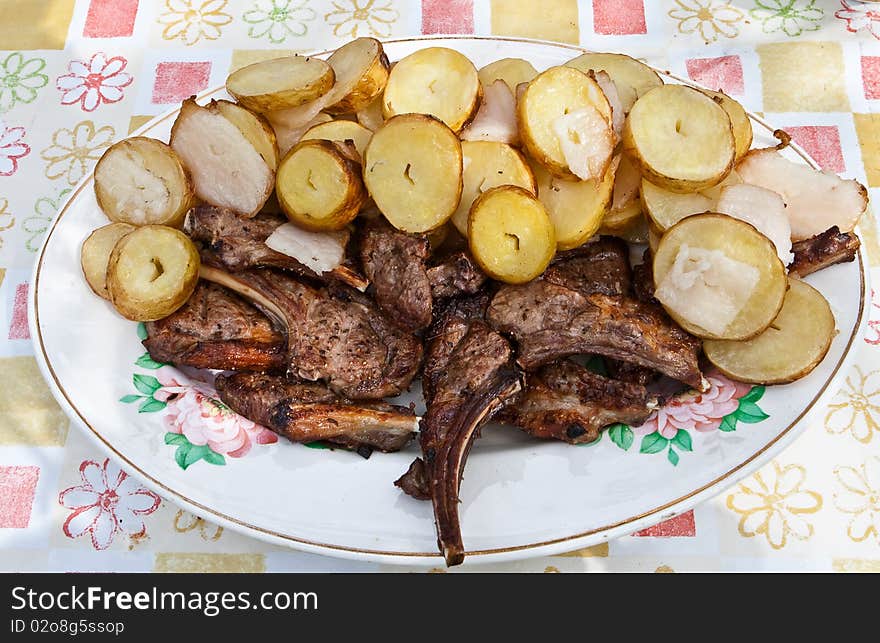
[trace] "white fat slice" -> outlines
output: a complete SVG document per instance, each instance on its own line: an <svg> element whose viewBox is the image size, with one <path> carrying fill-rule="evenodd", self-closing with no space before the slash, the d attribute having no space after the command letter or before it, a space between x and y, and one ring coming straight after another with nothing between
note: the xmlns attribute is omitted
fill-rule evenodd
<svg viewBox="0 0 880 643"><path fill-rule="evenodd" d="M793 261L791 237L791 226L786 213L783 198L777 193L769 189L749 184L738 184L722 188L716 208L717 212L725 214L749 223L774 243L780 259L786 267Z"/></svg>
<svg viewBox="0 0 880 643"><path fill-rule="evenodd" d="M348 239L348 233L344 231L338 232L313 232L302 229L291 223L285 223L278 227L267 239L265 243L271 249L294 258L318 274L329 272L340 266L344 258L345 250Z"/></svg>
<svg viewBox="0 0 880 643"><path fill-rule="evenodd" d="M596 108L590 105L558 117L552 121L551 126L559 142L563 156L571 172L582 180L602 179L613 150L613 133L610 125Z"/></svg>

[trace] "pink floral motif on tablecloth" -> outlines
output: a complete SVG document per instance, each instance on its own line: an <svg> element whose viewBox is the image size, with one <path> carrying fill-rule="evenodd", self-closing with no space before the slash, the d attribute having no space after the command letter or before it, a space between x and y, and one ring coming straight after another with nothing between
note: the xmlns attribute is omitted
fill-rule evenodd
<svg viewBox="0 0 880 643"><path fill-rule="evenodd" d="M868 326L864 340L866 343L874 345L880 345L880 305L877 301L873 288L871 291L871 299L872 301L870 315L871 319L867 322Z"/></svg>
<svg viewBox="0 0 880 643"><path fill-rule="evenodd" d="M836 11L834 15L838 18L845 21L847 31L854 33L864 29L876 38L880 40L880 7L875 4L865 4L854 2L851 0L839 0L842 8Z"/></svg>
<svg viewBox="0 0 880 643"><path fill-rule="evenodd" d="M117 535L126 535L132 538L141 538L147 533L143 517L156 511L161 502L161 498L141 485L107 458L102 464L88 459L81 463L79 469L83 484L65 489L59 496L59 504L73 511L63 523L62 530L67 537L74 539L89 534L93 547L97 550L106 550Z"/></svg>
<svg viewBox="0 0 880 643"><path fill-rule="evenodd" d="M735 382L718 373L706 377L711 386L706 392L700 393L694 391L672 399L664 407L653 413L643 425L631 427L639 435L645 435L657 432L666 439L673 439L679 430L708 432L717 429L721 424L723 418L737 411L740 399L752 389L751 385Z"/></svg>
<svg viewBox="0 0 880 643"><path fill-rule="evenodd" d="M0 176L11 176L18 170L18 160L30 153L30 147L23 142L26 130L22 127L10 127L0 118Z"/></svg>
<svg viewBox="0 0 880 643"><path fill-rule="evenodd" d="M68 65L68 74L60 76L56 82L57 89L62 92L61 104L70 105L79 102L82 109L87 112L92 112L103 103L116 103L124 97L123 89L132 83L132 76L124 71L127 65L127 60L119 55L108 59L105 53L99 51L88 60L72 60Z"/></svg>

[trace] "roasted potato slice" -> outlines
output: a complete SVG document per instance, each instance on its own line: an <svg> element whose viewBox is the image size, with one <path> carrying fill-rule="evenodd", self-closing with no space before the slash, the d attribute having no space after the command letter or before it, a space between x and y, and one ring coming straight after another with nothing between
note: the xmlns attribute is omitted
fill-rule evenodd
<svg viewBox="0 0 880 643"><path fill-rule="evenodd" d="M555 254L556 246L554 227L546 210L539 200L529 191L517 186L504 185L493 188L481 194L470 208L468 234L469 246L476 261L488 275L503 282L513 284L529 282L544 271Z"/></svg>
<svg viewBox="0 0 880 643"><path fill-rule="evenodd" d="M133 137L116 143L106 150L96 165L94 186L97 203L110 220L135 225L158 224L179 226L194 200L193 182L190 175L173 149L161 141L144 137Z"/></svg>
<svg viewBox="0 0 880 643"><path fill-rule="evenodd" d="M624 207L617 209L607 209L601 223L598 233L617 236L624 236L630 232L634 226L638 225L643 218L642 206L638 200L634 200Z"/></svg>
<svg viewBox="0 0 880 643"><path fill-rule="evenodd" d="M372 136L373 132L356 122L347 120L336 120L313 126L301 137L300 141L319 139L342 142L348 140L352 141L361 159L368 143Z"/></svg>
<svg viewBox="0 0 880 643"><path fill-rule="evenodd" d="M664 233L654 255L655 296L671 316L688 332L705 339L749 339L764 331L771 323L781 308L787 287L785 268L778 257L773 243L749 224L725 215L712 213L687 217Z"/></svg>
<svg viewBox="0 0 880 643"><path fill-rule="evenodd" d="M445 223L457 208L462 192L462 145L454 132L436 117L419 114L404 114L390 118L373 135L364 154L364 183L379 209L393 226L405 232L427 232Z"/></svg>
<svg viewBox="0 0 880 643"><path fill-rule="evenodd" d="M360 176L360 165L352 160L334 142L314 139L300 142L289 151L280 164L276 182L276 195L283 210L291 221L303 228L314 232L340 230L355 218L368 198Z"/></svg>
<svg viewBox="0 0 880 643"><path fill-rule="evenodd" d="M735 155L735 143L730 120L723 108L712 99L699 91L682 85L664 85L650 91L637 100L624 124L623 149L639 163L643 176L656 185L671 191L683 193L698 191L719 184L732 169Z"/></svg>
<svg viewBox="0 0 880 643"><path fill-rule="evenodd" d="M532 64L522 58L502 58L483 67L477 72L481 85L485 88L497 80L501 80L507 84L511 93L515 93L517 85L530 82L538 73Z"/></svg>
<svg viewBox="0 0 880 643"><path fill-rule="evenodd" d="M753 132L750 118L741 104L721 91L714 91L704 90L704 92L715 100L725 111L730 119L735 142L735 161L737 162L749 151L753 138Z"/></svg>
<svg viewBox="0 0 880 643"><path fill-rule="evenodd" d="M335 82L335 74L333 68L325 61L317 58L293 55L254 63L237 70L228 76L226 83L226 89L237 101L247 108L261 113L298 106L314 100L328 92Z"/></svg>
<svg viewBox="0 0 880 643"><path fill-rule="evenodd" d="M785 295L781 310L768 328L756 337L743 341L708 340L704 341L704 351L710 362L726 375L738 381L757 384L780 384L792 382L806 376L822 361L831 345L835 332L835 318L828 303L821 293L805 282L797 279L789 279L789 291Z"/></svg>
<svg viewBox="0 0 880 643"><path fill-rule="evenodd" d="M386 118L401 114L416 113L432 115L442 121L456 133L460 131L476 113L482 97L482 90L476 69L469 59L457 51L441 47L431 47L414 52L397 62L390 74L383 98L383 113Z"/></svg>
<svg viewBox="0 0 880 643"><path fill-rule="evenodd" d="M600 87L593 78L573 68L558 66L546 70L529 83L517 105L517 117L520 134L525 148L529 155L556 176L573 180L577 179L602 178L610 163L614 144L611 107Z"/></svg>
<svg viewBox="0 0 880 643"><path fill-rule="evenodd" d="M355 113L365 108L383 92L389 79L389 62L381 43L374 38L362 37L353 40L339 48L326 60L335 72L336 83L329 93L326 111L333 114Z"/></svg>
<svg viewBox="0 0 880 643"><path fill-rule="evenodd" d="M663 84L661 77L650 67L631 57L623 54L613 53L590 52L581 55L564 64L584 72L591 70L596 72L605 71L615 84L624 112L629 113L637 99L652 89Z"/></svg>
<svg viewBox="0 0 880 643"><path fill-rule="evenodd" d="M542 167L535 163L534 171L538 188L538 198L545 207L553 225L558 250L566 250L580 246L596 233L602 223L610 204L614 181L614 172L608 171L601 183L594 180L586 181L570 181L554 177Z"/></svg>
<svg viewBox="0 0 880 643"><path fill-rule="evenodd" d="M712 211L715 201L699 192L684 194L669 191L656 186L643 178L641 183L640 194L643 209L653 224L661 232L665 231L686 217L692 215Z"/></svg>
<svg viewBox="0 0 880 643"><path fill-rule="evenodd" d="M204 107L199 105L192 99L186 99L171 130L171 146L192 174L196 196L206 203L229 208L246 217L252 217L259 211L272 192L274 172L248 138L233 122L226 118L215 103Z"/></svg>
<svg viewBox="0 0 880 643"><path fill-rule="evenodd" d="M190 238L179 230L165 226L148 225L139 228L122 237L115 245L108 262L106 281L110 299L117 311L128 319L136 321L151 321L168 316L184 304L192 293L198 281L200 262L198 250Z"/></svg>
<svg viewBox="0 0 880 643"><path fill-rule="evenodd" d="M273 172L277 169L279 157L275 133L267 120L251 111L229 101L223 100L215 101L211 100L211 107L215 106L226 119L233 123L258 152Z"/></svg>
<svg viewBox="0 0 880 643"><path fill-rule="evenodd" d="M136 229L136 227L127 223L115 222L101 227L93 231L83 243L81 250L81 266L87 282L94 293L105 299L110 299L106 284L106 275L110 256L118 240Z"/></svg>
<svg viewBox="0 0 880 643"><path fill-rule="evenodd" d="M524 188L535 194L537 190L534 177L531 170L520 153L510 146L503 143L487 141L463 141L461 145L463 162L463 186L459 204L451 219L456 228L465 237L468 229L468 215L472 204L479 195L489 189L501 185L516 185Z"/></svg>
<svg viewBox="0 0 880 643"><path fill-rule="evenodd" d="M382 97L380 94L376 99L356 113L356 118L358 122L369 130L374 131L383 125L385 119L382 110Z"/></svg>

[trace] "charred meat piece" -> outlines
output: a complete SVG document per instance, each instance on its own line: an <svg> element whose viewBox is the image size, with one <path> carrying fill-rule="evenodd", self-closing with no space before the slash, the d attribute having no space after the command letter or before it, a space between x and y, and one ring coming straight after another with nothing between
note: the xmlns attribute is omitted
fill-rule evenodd
<svg viewBox="0 0 880 643"><path fill-rule="evenodd" d="M289 221L281 214L262 212L250 219L241 218L232 210L216 206L202 205L194 208L188 213L184 225L184 231L200 246L202 261L210 266L234 272L260 267L272 267L290 271L300 276L315 278L322 277L296 259L271 249L264 243L280 225ZM367 286L366 279L343 264L328 274L356 288L363 289Z"/></svg>
<svg viewBox="0 0 880 643"><path fill-rule="evenodd" d="M824 232L808 239L796 242L791 246L795 258L789 268L790 273L802 277L834 264L853 261L860 246L860 239L853 232L841 233L836 225Z"/></svg>
<svg viewBox="0 0 880 643"><path fill-rule="evenodd" d="M427 480L424 461L420 458L416 458L411 464L407 472L394 482L395 486L399 487L403 492L412 497L419 500L431 500L430 486Z"/></svg>
<svg viewBox="0 0 880 643"><path fill-rule="evenodd" d="M428 326L432 318L432 306L431 285L428 279L426 263L430 251L429 242L424 236L408 234L395 229L383 219L377 219L366 223L360 245L360 255L365 274L373 285L376 302L384 313L402 328L411 331L419 330Z"/></svg>
<svg viewBox="0 0 880 643"><path fill-rule="evenodd" d="M543 280L566 287L584 294L600 293L608 295L629 295L632 279L632 273L629 261L629 251L626 242L616 237L602 236L597 240L574 249L559 253L543 275Z"/></svg>
<svg viewBox="0 0 880 643"><path fill-rule="evenodd" d="M434 299L443 299L464 295L477 294L488 278L479 267L468 251L458 251L445 258L441 263L428 269L428 277Z"/></svg>
<svg viewBox="0 0 880 643"><path fill-rule="evenodd" d="M672 322L660 308L626 297L598 294L584 295L571 289L541 280L522 285L502 287L494 297L487 312L487 318L495 328L514 337L519 345L518 363L527 371L532 371L545 364L576 354L595 354L640 364L686 383L699 390L705 390L705 381L699 369L698 359L701 343Z"/></svg>
<svg viewBox="0 0 880 643"><path fill-rule="evenodd" d="M653 271L653 258L649 248L645 250L642 263L637 265L633 269L633 275L632 288L634 297L639 301L655 305L660 305L654 296L655 289Z"/></svg>
<svg viewBox="0 0 880 643"><path fill-rule="evenodd" d="M419 339L391 324L368 299L356 291L339 286L335 290L315 289L283 273L266 270L250 270L235 275L203 266L201 276L234 290L252 302L286 330L287 350L285 357L288 372L297 378L309 381L326 380L331 390L344 397L357 400L374 399L397 395L407 389L421 364L422 348Z"/></svg>
<svg viewBox="0 0 880 643"><path fill-rule="evenodd" d="M295 442L328 441L368 455L373 448L387 453L399 450L411 440L417 427L418 419L411 409L389 405L383 402L359 403L337 397L325 384L298 381L279 376L245 373L237 373L230 375L219 375L214 382L221 400L237 413Z"/></svg>
<svg viewBox="0 0 880 643"><path fill-rule="evenodd" d="M464 553L458 509L461 477L469 450L484 423L516 398L522 387L519 375L513 367L512 348L506 339L489 327L481 317L488 299L484 295L464 301L454 300L429 329L427 335L426 360L423 378L423 389L426 393L427 411L420 423L420 442L424 459L424 469L433 505L439 546L449 566L463 562Z"/></svg>
<svg viewBox="0 0 880 643"><path fill-rule="evenodd" d="M520 401L504 410L499 417L500 421L518 426L535 437L561 440L574 444L591 442L598 438L601 427L617 422L641 426L656 406L656 400L650 398L644 386L622 382L601 376L569 360L564 360L544 367L526 377L526 389Z"/></svg>
<svg viewBox="0 0 880 643"><path fill-rule="evenodd" d="M285 367L285 337L274 328L267 317L235 294L217 285L201 281L185 305L169 316L146 324L147 336L143 343L154 360L199 368L247 371L283 371Z"/></svg>
<svg viewBox="0 0 880 643"><path fill-rule="evenodd" d="M605 363L607 367L609 376L613 379L633 384L644 386L656 379L659 375L659 373L642 365L624 361L606 358Z"/></svg>

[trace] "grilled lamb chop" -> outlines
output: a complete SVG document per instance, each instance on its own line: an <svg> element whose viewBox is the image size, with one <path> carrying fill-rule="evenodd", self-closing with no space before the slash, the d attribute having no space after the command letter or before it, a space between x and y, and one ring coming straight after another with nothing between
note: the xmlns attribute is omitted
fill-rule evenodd
<svg viewBox="0 0 880 643"><path fill-rule="evenodd" d="M796 242L791 246L795 258L789 268L790 273L802 277L834 264L853 261L860 246L860 239L853 232L841 233L836 225L823 232L808 239Z"/></svg>
<svg viewBox="0 0 880 643"><path fill-rule="evenodd" d="M374 448L384 452L398 451L410 441L418 425L418 419L411 409L391 405L383 402L359 403L339 398L325 384L298 381L279 376L245 373L238 373L230 375L217 375L215 385L221 400L236 412L257 423L265 426L295 442L327 441L355 450L366 458Z"/></svg>
<svg viewBox="0 0 880 643"><path fill-rule="evenodd" d="M543 275L542 280L575 290L583 294L601 293L607 295L629 295L632 279L632 273L629 261L629 252L626 242L616 237L602 236L597 240L574 249L559 253Z"/></svg>
<svg viewBox="0 0 880 643"><path fill-rule="evenodd" d="M184 306L166 318L146 324L147 338L142 342L154 360L199 368L248 371L282 371L285 367L285 338L273 328L269 320L251 305L234 294L215 284L200 282Z"/></svg>
<svg viewBox="0 0 880 643"><path fill-rule="evenodd" d="M319 275L296 259L271 249L265 243L271 234L281 225L288 222L285 216L276 213L262 212L250 219L241 218L232 210L216 206L202 205L189 210L184 225L184 231L201 246L201 260L209 266L234 272L260 267L272 267L290 271L297 275L316 279L331 276L362 291L369 283L348 266L339 266L329 273Z"/></svg>
<svg viewBox="0 0 880 643"><path fill-rule="evenodd" d="M513 335L519 344L518 364L530 372L543 365L574 354L595 354L637 363L684 382L699 390L705 390L705 382L698 365L699 342L668 319L662 309L627 297L598 294L584 295L577 291L542 280L538 280L524 285L502 287L494 297L487 312L487 319L499 331Z"/></svg>
<svg viewBox="0 0 880 643"><path fill-rule="evenodd" d="M520 401L504 410L499 416L499 421L516 425L535 437L558 439L574 444L591 442L598 438L600 428L616 422L641 425L656 407L656 400L650 398L644 386L613 380L594 373L570 360L564 360L544 367L526 377L526 390Z"/></svg>
<svg viewBox="0 0 880 643"><path fill-rule="evenodd" d="M458 251L448 256L435 266L429 268L427 272L432 294L435 300L450 298L463 295L477 294L488 278L479 267L468 251Z"/></svg>
<svg viewBox="0 0 880 643"><path fill-rule="evenodd" d="M395 486L399 487L403 492L412 497L419 500L431 500L431 494L430 485L428 480L424 462L421 458L416 458L411 464L406 473L404 474L394 482Z"/></svg>
<svg viewBox="0 0 880 643"><path fill-rule="evenodd" d="M449 566L463 562L464 554L458 511L460 483L468 452L480 429L493 415L513 401L521 390L520 378L513 367L512 348L506 339L490 328L482 318L489 299L484 294L462 300L453 300L428 330L423 381L427 411L420 423L420 442L424 458L424 471L433 504L439 546ZM419 489L416 476L420 466L416 464L409 469L414 473L397 482L399 487Z"/></svg>
<svg viewBox="0 0 880 643"><path fill-rule="evenodd" d="M633 268L633 277L632 286L633 294L637 300L647 304L660 305L654 296L655 289L653 271L653 258L649 248L644 251L642 263L637 265Z"/></svg>
<svg viewBox="0 0 880 643"><path fill-rule="evenodd" d="M427 276L426 261L430 252L429 242L424 236L408 234L395 229L380 217L365 224L360 246L360 256L365 273L373 286L376 301L382 311L403 329L413 331L428 327L432 318L432 306L431 285Z"/></svg>
<svg viewBox="0 0 880 643"><path fill-rule="evenodd" d="M416 337L399 329L388 321L368 299L356 291L339 286L332 290L326 288L317 290L283 273L266 270L251 270L234 274L203 266L201 271L202 277L231 288L252 302L285 330L287 342L285 359L288 372L295 377L310 381L324 380L339 395L354 400L375 399L396 395L406 390L418 370L422 354L422 345Z"/></svg>

